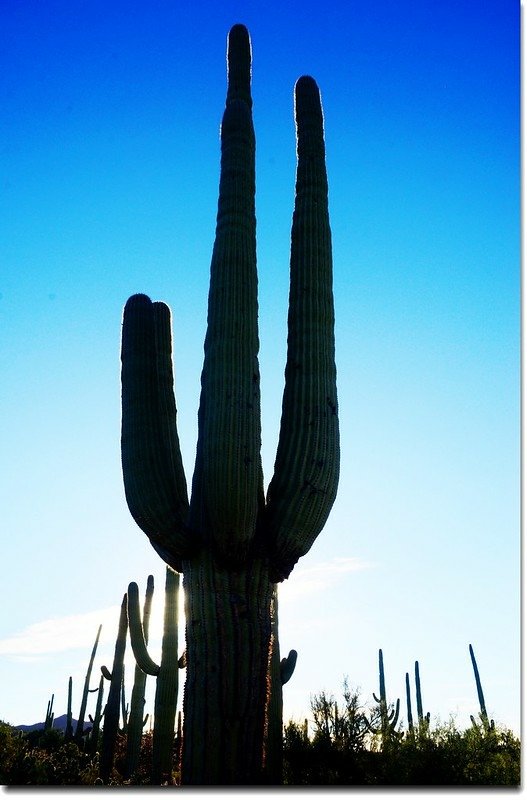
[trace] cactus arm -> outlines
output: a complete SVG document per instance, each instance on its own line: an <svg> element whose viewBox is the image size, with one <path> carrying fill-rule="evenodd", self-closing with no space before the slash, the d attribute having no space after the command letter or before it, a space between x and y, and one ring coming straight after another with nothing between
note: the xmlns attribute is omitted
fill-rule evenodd
<svg viewBox="0 0 527 800"><path fill-rule="evenodd" d="M288 656L281 659L280 666L280 672L281 682L283 686L289 681L293 674L296 664L298 655L296 650L291 650L288 655Z"/></svg>
<svg viewBox="0 0 527 800"><path fill-rule="evenodd" d="M297 163L296 194L291 239L291 258L287 357L280 433L273 477L268 490L266 515L272 547L276 581L287 578L298 558L308 551L325 524L336 495L339 472L339 437L334 349L334 313L332 287L332 261L324 148L323 118L318 87L312 78L302 76L295 85L295 110L297 134Z"/></svg>
<svg viewBox="0 0 527 800"><path fill-rule="evenodd" d="M153 303L144 295L134 295L126 302L123 317L121 360L122 404L121 452L125 494L130 511L137 524L149 537L154 547L176 565L183 554L188 552L191 541L186 525L188 506L186 482L182 462L177 431L171 351L170 312L164 303Z"/></svg>
<svg viewBox="0 0 527 800"><path fill-rule="evenodd" d="M148 653L145 640L145 634L141 620L139 604L139 593L137 583L131 582L128 587L127 598L127 608L129 629L132 648L137 664L144 673L156 676L159 674L160 666L154 662Z"/></svg>
<svg viewBox="0 0 527 800"><path fill-rule="evenodd" d="M260 394L258 356L255 190L255 140L252 120L250 92L250 44L247 30L238 24L230 31L228 43L228 94L221 127L221 167L216 232L211 265L207 328L201 384L198 443L192 493L191 524L211 542L213 548L227 564L238 565L244 562L254 535L259 504L264 492L260 453Z"/></svg>

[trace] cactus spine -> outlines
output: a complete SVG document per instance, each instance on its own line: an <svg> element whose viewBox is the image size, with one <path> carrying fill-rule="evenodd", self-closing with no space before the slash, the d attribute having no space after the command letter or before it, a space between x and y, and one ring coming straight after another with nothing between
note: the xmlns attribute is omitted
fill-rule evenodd
<svg viewBox="0 0 527 800"><path fill-rule="evenodd" d="M258 352L255 193L255 141L252 121L251 76L251 45L246 27L235 24L228 36L228 89L221 129L221 167L216 235L213 249L195 467L189 504L177 432L171 356L170 311L164 303L153 303L144 295L133 295L124 308L122 340L122 463L126 498L132 515L167 564L184 575L187 669L185 690L182 779L184 784L255 784L263 780L271 637L271 604L276 583L288 577L298 559L307 552L325 524L337 493L339 457L331 251L322 111L318 87L311 77L301 77L295 85L295 116L297 135L296 191L291 240L288 346L280 434L273 476L265 499L260 451L261 440Z"/></svg>
<svg viewBox="0 0 527 800"><path fill-rule="evenodd" d="M84 728L84 723L88 697L91 674L101 632L102 625L99 625L89 662L85 679L78 720L75 733L75 741L80 746L83 740Z"/></svg>
<svg viewBox="0 0 527 800"><path fill-rule="evenodd" d="M488 714L486 708L483 691L476 660L474 652L471 644L469 644L469 651L473 668L476 683L478 698L480 706L480 719L486 733L494 729L495 725L494 720L489 720ZM473 725L478 728L478 725L473 715L470 716Z"/></svg>
<svg viewBox="0 0 527 800"><path fill-rule="evenodd" d="M140 619L138 589L136 582L128 586L128 616L132 647L137 664L144 673L156 676L156 690L154 706L153 755L151 783L157 785L172 781L172 759L178 688L178 625L179 575L167 566L165 588L164 627L160 663L156 664L149 655L146 646L148 635Z"/></svg>
<svg viewBox="0 0 527 800"><path fill-rule="evenodd" d="M111 674L106 667L101 667L101 671L106 678L110 680L110 686L105 710L100 763L100 776L104 783L108 783L112 771L117 735L119 727L120 709L120 700L124 671L124 660L127 632L127 597L125 593L122 601L112 669Z"/></svg>

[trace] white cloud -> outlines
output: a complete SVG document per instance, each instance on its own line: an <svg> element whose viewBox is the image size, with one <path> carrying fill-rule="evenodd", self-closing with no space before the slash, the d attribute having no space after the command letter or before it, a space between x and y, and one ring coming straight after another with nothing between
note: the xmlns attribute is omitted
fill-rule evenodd
<svg viewBox="0 0 527 800"><path fill-rule="evenodd" d="M280 597L292 600L317 592L337 583L347 573L373 568L373 564L354 557L338 557L329 561L321 562L309 567L296 567L290 579L281 584L279 589Z"/></svg>
<svg viewBox="0 0 527 800"><path fill-rule="evenodd" d="M32 624L20 632L0 641L0 655L27 660L52 653L61 652L77 648L84 648L92 646L100 623L103 626L99 643L115 639L116 629L120 606L113 606L108 608L82 614L74 614L58 618L53 618Z"/></svg>

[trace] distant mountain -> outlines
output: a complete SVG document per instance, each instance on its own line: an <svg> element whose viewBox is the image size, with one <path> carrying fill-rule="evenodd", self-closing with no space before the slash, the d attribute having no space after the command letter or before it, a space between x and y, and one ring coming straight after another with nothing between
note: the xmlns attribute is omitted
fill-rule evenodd
<svg viewBox="0 0 527 800"><path fill-rule="evenodd" d="M45 724L44 722L40 722L29 725L22 725L14 726L16 729L25 732L36 730L43 729ZM64 714L54 719L53 728L60 730L65 731L67 723L67 714ZM72 721L73 731L75 732L77 724L77 720L73 719ZM92 727L90 723L85 723L84 729L88 731Z"/></svg>

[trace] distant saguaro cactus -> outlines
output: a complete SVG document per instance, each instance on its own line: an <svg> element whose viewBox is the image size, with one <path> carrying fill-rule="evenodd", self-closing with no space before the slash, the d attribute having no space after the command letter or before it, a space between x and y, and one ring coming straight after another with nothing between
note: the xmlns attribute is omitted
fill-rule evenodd
<svg viewBox="0 0 527 800"><path fill-rule="evenodd" d="M134 683L130 703L130 712L128 724L124 777L128 779L135 771L139 762L142 734L145 721L144 712L147 675L136 662L134 674ZM154 577L150 574L147 579L147 585L143 609L142 628L145 643L148 642L149 625L154 587ZM127 609L129 618L130 593L130 589L127 594ZM133 649L133 637L129 619L130 636Z"/></svg>
<svg viewBox="0 0 527 800"><path fill-rule="evenodd" d="M487 732L494 730L495 724L493 719L489 720L488 714L486 708L484 696L478 668L473 648L471 644L469 644L469 651L475 678L478 697L480 708L480 712L479 716L484 729ZM473 715L470 715L471 721L474 727L479 727Z"/></svg>
<svg viewBox="0 0 527 800"><path fill-rule="evenodd" d="M152 784L171 783L172 759L174 746L176 713L178 690L178 620L179 588L179 575L168 566L166 569L164 623L160 664L155 663L150 656L146 647L148 636L145 630L145 621L141 622L139 606L138 585L132 581L128 588L128 615L130 634L132 647L137 664L144 674L156 676L156 689L154 705L154 726L151 780Z"/></svg>
<svg viewBox="0 0 527 800"><path fill-rule="evenodd" d="M391 708L387 701L384 670L383 656L382 649L379 649L379 653L378 657L379 663L379 680L380 688L378 697L373 693L374 699L379 706L378 712L379 718L379 724L376 728L368 722L368 726L371 732L376 735L380 735L383 747L387 745L394 738L398 736L396 728L399 716L400 706L400 700L397 699L395 708Z"/></svg>
<svg viewBox="0 0 527 800"><path fill-rule="evenodd" d="M127 617L127 597L125 593L121 606L118 629L118 633L115 646L114 657L111 673L103 664L101 671L104 677L111 682L105 709L100 762L100 776L106 784L109 780L112 769L119 726L120 704L124 672L124 659L128 626Z"/></svg>
<svg viewBox="0 0 527 800"><path fill-rule="evenodd" d="M182 778L184 784L255 784L270 779L264 764L264 744L270 675L271 605L276 583L288 577L298 559L308 551L325 524L337 493L339 452L332 281L332 262L322 110L318 86L311 77L301 77L294 88L297 141L296 197L292 224L287 358L280 433L273 477L265 499L260 451L261 443L255 199L255 142L252 119L250 38L244 25L234 25L228 36L228 89L221 129L221 169L216 233L211 265L207 328L198 417L198 440L190 504L188 498L176 425L176 409L173 388L170 312L167 306L142 295L131 296L124 309L122 339L122 460L126 498L132 515L167 564L184 575L187 670L184 698Z"/></svg>
<svg viewBox="0 0 527 800"><path fill-rule="evenodd" d="M102 625L99 625L94 644L92 650L86 674L85 679L78 720L75 733L75 741L80 746L83 740L84 730L84 724L87 705L88 695L90 691L89 687L93 665L97 649L102 628Z"/></svg>

